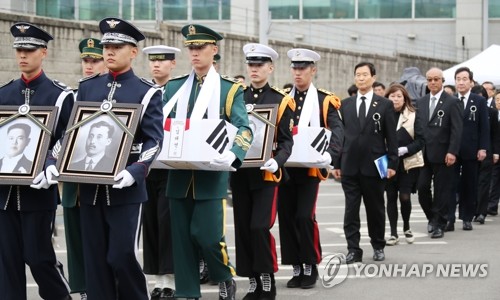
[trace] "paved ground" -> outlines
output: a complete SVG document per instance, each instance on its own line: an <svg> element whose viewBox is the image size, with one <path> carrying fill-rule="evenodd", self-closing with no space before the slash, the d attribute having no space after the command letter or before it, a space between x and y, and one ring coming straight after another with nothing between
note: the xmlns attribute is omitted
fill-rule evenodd
<svg viewBox="0 0 500 300"><path fill-rule="evenodd" d="M364 250L363 265L351 266L347 268L344 264L334 270L338 272L333 282L344 281L330 288L324 288L320 279L316 288L308 290L286 288L286 282L291 276L291 267L282 265L276 275L277 281L278 299L372 299L435 299L443 297L456 300L467 299L496 300L500 299L500 217L488 217L485 225L474 224L474 230L470 232L462 231L460 223L456 232L446 233L444 239L431 240L426 231L427 222L423 213L418 204L417 197L413 195L413 210L411 220L411 226L416 238L413 244L406 244L403 239L398 246L386 247L386 262L373 264L364 214L364 207L362 207L362 246ZM317 218L319 223L324 258L334 253L346 253L346 245L342 227L344 199L340 184L332 180L328 180L321 185L317 209ZM66 254L62 217L58 211L57 221L59 232L56 241L58 259L65 264ZM232 208L228 213L227 235L230 256L234 262L234 228L232 224ZM218 286L202 285L203 299L218 300ZM248 286L247 279L237 277L238 289L237 299L242 299ZM39 299L36 285L30 276L28 284L29 300ZM476 276L465 277L461 275L468 267L470 272L477 268ZM279 242L278 226L279 219L272 230ZM402 235L402 225L400 221L400 238ZM387 223L386 236L389 232ZM150 281L150 288L155 283ZM140 255L142 260L142 249Z"/></svg>

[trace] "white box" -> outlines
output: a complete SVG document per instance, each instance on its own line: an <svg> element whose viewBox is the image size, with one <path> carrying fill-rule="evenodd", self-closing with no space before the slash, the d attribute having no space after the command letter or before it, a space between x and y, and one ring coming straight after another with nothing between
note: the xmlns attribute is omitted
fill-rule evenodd
<svg viewBox="0 0 500 300"><path fill-rule="evenodd" d="M165 164L167 168L176 169L185 169L208 170L218 171L222 170L210 165L210 161L217 157L226 150L231 149L238 130L235 126L224 120L218 119L204 119L200 120L180 119L174 119L168 118L164 125L164 132L163 147L157 158L157 161Z"/></svg>
<svg viewBox="0 0 500 300"><path fill-rule="evenodd" d="M310 168L321 167L317 162L322 159L322 155L329 145L331 135L331 131L322 127L293 127L293 137L294 143L291 155L285 164L288 167L303 167Z"/></svg>

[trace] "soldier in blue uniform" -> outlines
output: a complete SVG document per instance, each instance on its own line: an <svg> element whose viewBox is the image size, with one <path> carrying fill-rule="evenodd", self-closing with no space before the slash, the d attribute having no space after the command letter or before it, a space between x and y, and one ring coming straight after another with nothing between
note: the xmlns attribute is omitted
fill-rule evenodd
<svg viewBox="0 0 500 300"><path fill-rule="evenodd" d="M188 297L195 298L200 297L199 266L199 252L208 264L210 278L219 283L219 299L235 299L236 285L233 279L235 272L229 261L225 239L224 221L225 211L225 199L227 195L228 171L176 170L170 170L166 195L170 197L172 225L173 249L175 265L176 298ZM239 129L230 151L225 151L210 163L222 169L235 168L240 167L252 140L252 134L248 122L248 118L243 99L243 92L240 84L223 78L213 69L213 57L218 51L217 41L222 39L221 35L206 27L192 24L182 28L182 33L186 37L185 44L188 48L193 69L190 75L170 80L166 87L164 97L167 102L166 107L170 105L170 101L175 101L174 96L179 95L177 103L170 117L190 118L192 111L196 111L199 95L209 91L212 96L211 102L218 106L210 106L207 114L208 118L220 118L228 121ZM220 81L220 94L215 92ZM209 81L215 84L203 84Z"/></svg>
<svg viewBox="0 0 500 300"><path fill-rule="evenodd" d="M134 144L125 169L115 177L116 184L112 185L80 184L81 208L81 222L85 265L87 294L89 300L117 299L149 300L146 278L136 258L142 205L147 199L145 179L148 174L150 166L157 154L163 137L161 92L157 86L153 86L149 81L138 78L131 68L132 61L138 54L137 43L146 37L133 25L117 18L107 18L100 21L99 26L103 36L100 43L104 45L103 55L109 73L102 76L95 75L80 82L77 100L82 101L121 103L142 103L145 111L134 137ZM53 179L48 175L49 182Z"/></svg>
<svg viewBox="0 0 500 300"><path fill-rule="evenodd" d="M80 216L80 204L78 183L63 182L62 187L62 201L65 231L67 254L68 276L70 288L72 293L79 293L82 300L87 300L85 282L85 275L83 251L83 247L81 235ZM107 72L104 62L103 55L103 49L99 39L91 38L86 38L79 43L79 47L82 69L82 73L84 77L96 74L102 74Z"/></svg>
<svg viewBox="0 0 500 300"><path fill-rule="evenodd" d="M278 57L278 53L266 45L251 43L246 45L242 48L246 56L247 70L251 83L249 87L245 89L244 96L246 105L261 104L278 104L278 115L276 125L276 133L273 138L273 150L272 157L262 167L242 168L231 175L231 184L233 200L236 246L236 270L238 275L249 278L250 286L244 300L261 299L275 299L276 293L274 274L278 269L275 241L270 231L276 218L278 201L278 186L285 178L282 167L292 152L293 142L292 132L295 101L288 95L282 91L269 85L268 78L274 70L274 62Z"/></svg>
<svg viewBox="0 0 500 300"><path fill-rule="evenodd" d="M155 275L155 285L151 295L151 300L157 300L172 299L175 292L175 286L171 231L170 208L170 203L165 193L166 189L168 174L168 170L157 168L154 165L146 180L146 184L148 193L148 201L144 204L143 219L143 248L144 264L143 269L146 274ZM180 53L180 49L163 45L155 45L144 48L142 51L148 55L150 69L154 83L160 86L163 90L169 80L176 65L176 54Z"/></svg>
<svg viewBox="0 0 500 300"><path fill-rule="evenodd" d="M317 265L321 262L322 256L318 226L315 213L316 204L320 181L328 176L328 169L340 155L343 138L343 127L337 110L340 106L340 99L331 92L321 89L316 89L312 82L317 70L316 63L320 58L320 54L308 49L290 49L287 54L290 59L294 84L290 94L295 100L297 106L294 115L294 124L300 128L302 120L309 120L306 111L307 102L311 103L313 107L310 111L310 123L303 126L325 127L332 131L329 147L323 155L321 163L324 169L313 168L285 167L291 179L280 185L278 207L282 264L287 265L293 265L293 278L287 282L287 288L311 288L315 286L318 276ZM317 110L313 110L316 105Z"/></svg>
<svg viewBox="0 0 500 300"><path fill-rule="evenodd" d="M0 236L0 293L2 299L14 300L27 300L26 287L25 264L29 266L34 279L39 287L39 294L42 299L70 299L68 285L62 273L62 268L56 258L51 239L56 208L59 198L57 186L49 187L43 171L35 179L32 186L14 186L4 184L0 185L0 227L5 229ZM58 81L49 79L42 69L42 62L48 56L47 43L54 38L44 30L30 23L21 22L14 24L11 28L11 33L15 37L14 44L18 66L22 74L20 79L10 81L0 88L0 105L57 106L59 119L56 126L53 130L50 148L60 139L67 124L74 101L74 97L72 91Z"/></svg>

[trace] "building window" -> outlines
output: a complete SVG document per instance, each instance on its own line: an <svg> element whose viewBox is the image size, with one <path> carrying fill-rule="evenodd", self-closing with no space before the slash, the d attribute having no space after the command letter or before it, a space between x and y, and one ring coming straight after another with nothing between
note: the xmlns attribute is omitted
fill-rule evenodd
<svg viewBox="0 0 500 300"><path fill-rule="evenodd" d="M415 0L415 18L455 18L456 12L456 0Z"/></svg>
<svg viewBox="0 0 500 300"><path fill-rule="evenodd" d="M132 5L129 3L125 6L125 2L130 2L130 0L122 0L124 4L123 6L124 16L126 19L125 12L126 8L131 14L133 13L133 20L156 20L156 0L134 0L133 12L132 9ZM132 16L128 19L132 19Z"/></svg>
<svg viewBox="0 0 500 300"><path fill-rule="evenodd" d="M119 16L119 0L110 0L106 1L98 0L79 0L79 13L78 20L100 20L106 17L115 16Z"/></svg>
<svg viewBox="0 0 500 300"><path fill-rule="evenodd" d="M164 20L187 20L187 0L164 0L163 3L163 16Z"/></svg>
<svg viewBox="0 0 500 300"><path fill-rule="evenodd" d="M358 0L358 18L363 19L372 19L395 18L411 18L412 0Z"/></svg>
<svg viewBox="0 0 500 300"><path fill-rule="evenodd" d="M223 1L215 0L193 0L192 3L193 7L192 8L192 20L216 20L221 19L226 20L230 19L230 0L221 0Z"/></svg>
<svg viewBox="0 0 500 300"><path fill-rule="evenodd" d="M354 19L355 0L331 0L327 1L321 0L310 0L306 1L303 1L303 19Z"/></svg>
<svg viewBox="0 0 500 300"><path fill-rule="evenodd" d="M272 19L299 19L300 14L299 11L299 0L269 0L269 9L271 12Z"/></svg>
<svg viewBox="0 0 500 300"><path fill-rule="evenodd" d="M500 0L490 0L488 1L489 11L489 18L500 18Z"/></svg>
<svg viewBox="0 0 500 300"><path fill-rule="evenodd" d="M36 14L42 16L57 18L74 19L74 0L37 0L36 3Z"/></svg>

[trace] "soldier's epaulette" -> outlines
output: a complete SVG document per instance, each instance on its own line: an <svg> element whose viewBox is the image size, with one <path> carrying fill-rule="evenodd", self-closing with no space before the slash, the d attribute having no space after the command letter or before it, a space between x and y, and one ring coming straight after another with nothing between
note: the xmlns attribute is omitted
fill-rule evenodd
<svg viewBox="0 0 500 300"><path fill-rule="evenodd" d="M86 77L80 79L79 82L80 83L81 83L88 80L98 77L101 74L97 73L96 74L90 75Z"/></svg>
<svg viewBox="0 0 500 300"><path fill-rule="evenodd" d="M181 79L186 77L190 75L188 74L184 74L182 75L176 76L168 80L171 81Z"/></svg>
<svg viewBox="0 0 500 300"><path fill-rule="evenodd" d="M63 83L57 80L52 80L53 84L57 87L65 91L67 90L71 90L71 88Z"/></svg>
<svg viewBox="0 0 500 300"><path fill-rule="evenodd" d="M13 82L14 82L14 79L10 79L12 80L5 82L1 84L0 83L0 88L2 88L8 85Z"/></svg>
<svg viewBox="0 0 500 300"><path fill-rule="evenodd" d="M284 88L283 91L284 92L288 94L290 93L291 89L292 88Z"/></svg>
<svg viewBox="0 0 500 300"><path fill-rule="evenodd" d="M155 85L158 89L160 86L155 84L152 80L147 79L143 77L141 77L140 80L144 83L151 87L155 87Z"/></svg>
<svg viewBox="0 0 500 300"><path fill-rule="evenodd" d="M330 91L320 88L317 89L317 90L327 95L334 95L334 93Z"/></svg>
<svg viewBox="0 0 500 300"><path fill-rule="evenodd" d="M221 78L234 84L235 83L241 84L237 79L230 77L226 75L221 75Z"/></svg>
<svg viewBox="0 0 500 300"><path fill-rule="evenodd" d="M279 88L275 86L273 86L270 88L284 96L287 96L288 95L284 90Z"/></svg>

